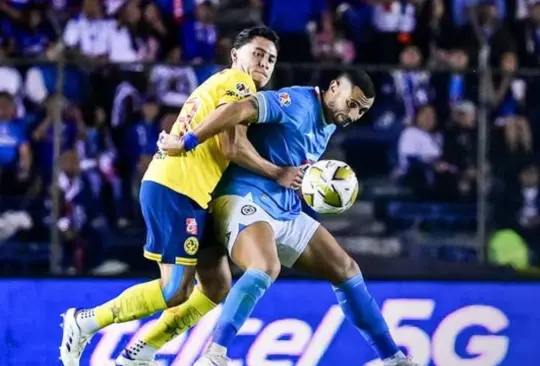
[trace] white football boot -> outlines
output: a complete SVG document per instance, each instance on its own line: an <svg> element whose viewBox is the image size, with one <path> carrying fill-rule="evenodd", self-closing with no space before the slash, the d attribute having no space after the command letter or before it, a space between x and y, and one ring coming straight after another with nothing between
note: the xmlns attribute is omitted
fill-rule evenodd
<svg viewBox="0 0 540 366"><path fill-rule="evenodd" d="M120 355L115 361L115 366L159 366L157 362L155 362L154 358L148 359L134 359L125 351L123 351Z"/></svg>
<svg viewBox="0 0 540 366"><path fill-rule="evenodd" d="M221 354L214 353L210 353L208 352L203 355L197 360L193 366L228 366L228 361L229 361L227 357Z"/></svg>
<svg viewBox="0 0 540 366"><path fill-rule="evenodd" d="M61 326L63 329L63 333L62 342L60 348L60 359L64 366L79 366L81 356L86 346L90 341L93 335L94 334L86 334L81 331L76 321L76 316L77 308L70 308L62 315L63 319Z"/></svg>
<svg viewBox="0 0 540 366"><path fill-rule="evenodd" d="M413 358L408 357L406 358L398 358L394 360L389 361L384 363L384 366L421 366L418 364L413 362L412 359Z"/></svg>

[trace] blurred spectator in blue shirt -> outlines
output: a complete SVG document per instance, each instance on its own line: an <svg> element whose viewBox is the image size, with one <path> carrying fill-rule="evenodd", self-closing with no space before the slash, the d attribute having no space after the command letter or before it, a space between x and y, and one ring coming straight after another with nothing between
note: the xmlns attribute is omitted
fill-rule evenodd
<svg viewBox="0 0 540 366"><path fill-rule="evenodd" d="M19 190L19 182L26 181L29 177L32 159L31 152L24 126L21 122L15 118L15 106L11 95L4 92L0 92L0 194L8 194L21 193Z"/></svg>
<svg viewBox="0 0 540 366"><path fill-rule="evenodd" d="M85 124L82 118L81 112L75 107L69 106L65 100L58 101L59 96L54 94L47 97L45 104L45 116L41 122L34 131L32 135L35 144L36 156L36 161L40 174L46 183L50 182L52 173L54 137L55 108L62 108L62 119L61 123L62 129L61 134L61 151L74 149L78 139L84 136L85 132Z"/></svg>
<svg viewBox="0 0 540 366"><path fill-rule="evenodd" d="M373 6L367 1L362 0L352 2L344 1L337 7L337 15L342 21L346 30L346 34L347 38L352 40L356 49L357 62L365 62L369 61L369 53L367 48L369 43L372 31L372 20Z"/></svg>
<svg viewBox="0 0 540 366"><path fill-rule="evenodd" d="M149 97L143 102L142 109L142 120L129 127L124 143L124 155L129 157L131 167L133 172L137 171L141 161L150 157L156 152L156 144L159 134L158 116L160 111L155 97ZM137 177L142 174L145 171L138 171Z"/></svg>
<svg viewBox="0 0 540 366"><path fill-rule="evenodd" d="M217 31L215 24L215 6L212 0L197 0L197 4L195 10L194 19L188 19L184 21L181 28L182 44L185 60L196 63L213 62L216 53Z"/></svg>
<svg viewBox="0 0 540 366"><path fill-rule="evenodd" d="M280 37L280 60L288 62L308 62L312 61L312 57L310 36L308 32L308 24L313 21L319 24L322 32L327 33L333 38L333 31L332 16L327 7L325 0L312 0L296 1L292 2L287 0L264 0L266 7L267 15L267 23Z"/></svg>
<svg viewBox="0 0 540 366"><path fill-rule="evenodd" d="M16 46L18 53L25 57L42 57L49 44L53 41L53 33L51 28L44 18L43 7L33 5L24 10L23 15L23 21L17 29L16 32Z"/></svg>

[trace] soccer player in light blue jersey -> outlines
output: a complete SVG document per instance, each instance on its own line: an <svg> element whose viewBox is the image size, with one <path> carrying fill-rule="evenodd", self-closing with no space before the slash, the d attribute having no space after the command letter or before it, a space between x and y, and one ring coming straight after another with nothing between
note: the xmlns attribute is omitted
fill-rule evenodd
<svg viewBox="0 0 540 366"><path fill-rule="evenodd" d="M227 248L232 259L245 272L232 288L223 306L222 312L212 336L212 342L205 354L197 361L196 366L226 366L228 361L226 353L240 328L249 317L257 303L278 276L282 265L324 278L332 283L339 303L344 313L371 345L386 366L409 366L414 365L398 348L391 336L379 308L367 288L358 265L341 247L330 233L316 221L301 211L301 199L296 191L279 186L276 182L233 164L229 167L215 191L211 207L216 235ZM235 127L238 123L249 124L248 137L260 155L279 166L297 166L316 161L320 158L337 126L346 126L360 119L373 104L375 95L373 84L365 71L355 74L345 73L332 82L324 93L313 87L295 87L259 92L243 101L225 106L217 111L203 124L190 133L189 144L195 146L214 134Z"/></svg>

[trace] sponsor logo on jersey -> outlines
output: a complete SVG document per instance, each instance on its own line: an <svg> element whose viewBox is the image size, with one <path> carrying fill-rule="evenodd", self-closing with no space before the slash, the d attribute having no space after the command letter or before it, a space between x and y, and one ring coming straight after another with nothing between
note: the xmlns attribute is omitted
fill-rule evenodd
<svg viewBox="0 0 540 366"><path fill-rule="evenodd" d="M284 106L288 106L291 104L291 100L289 94L287 93L279 93L279 100L281 105Z"/></svg>
<svg viewBox="0 0 540 366"><path fill-rule="evenodd" d="M198 233L198 226L197 222L195 218L187 218L186 221L186 233L192 235L197 235Z"/></svg>
<svg viewBox="0 0 540 366"><path fill-rule="evenodd" d="M246 216L248 216L253 214L256 212L256 208L254 206L250 205L246 205L241 208L241 213Z"/></svg>
<svg viewBox="0 0 540 366"><path fill-rule="evenodd" d="M238 83L236 86L236 89L240 95L245 96L249 95L250 93L250 88L246 86L246 85L242 83Z"/></svg>

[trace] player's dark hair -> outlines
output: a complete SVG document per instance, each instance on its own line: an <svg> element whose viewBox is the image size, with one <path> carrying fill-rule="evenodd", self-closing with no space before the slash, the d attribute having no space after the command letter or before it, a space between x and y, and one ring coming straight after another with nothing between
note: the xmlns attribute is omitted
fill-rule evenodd
<svg viewBox="0 0 540 366"><path fill-rule="evenodd" d="M233 44L233 48L238 49L247 44L256 37L260 37L265 38L274 43L277 49L279 49L279 37L272 29L265 26L256 26L249 28L245 29L238 33L234 40Z"/></svg>
<svg viewBox="0 0 540 366"><path fill-rule="evenodd" d="M355 72L345 72L339 76L346 78L354 85L358 86L364 93L365 97L370 98L374 98L376 93L375 92L375 88L373 83L369 75L363 70L359 70Z"/></svg>

